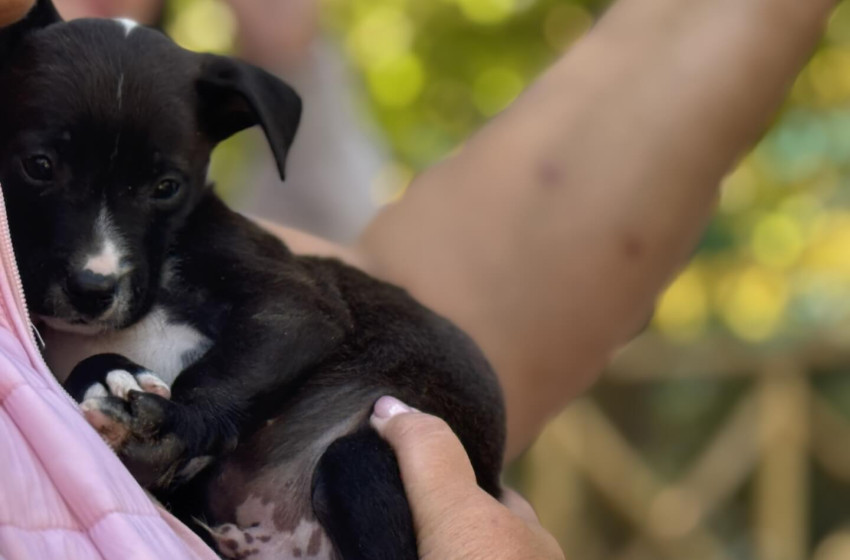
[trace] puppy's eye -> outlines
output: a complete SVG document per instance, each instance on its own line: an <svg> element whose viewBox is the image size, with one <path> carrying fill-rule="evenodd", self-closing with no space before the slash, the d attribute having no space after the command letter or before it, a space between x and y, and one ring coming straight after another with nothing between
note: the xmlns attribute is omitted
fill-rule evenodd
<svg viewBox="0 0 850 560"><path fill-rule="evenodd" d="M163 179L155 187L152 194L152 197L157 200L168 200L174 197L180 190L181 186L179 182L173 179Z"/></svg>
<svg viewBox="0 0 850 560"><path fill-rule="evenodd" d="M43 182L47 182L52 180L54 176L53 165L52 161L46 156L42 155L35 155L25 158L22 162L24 171L28 177L36 181Z"/></svg>

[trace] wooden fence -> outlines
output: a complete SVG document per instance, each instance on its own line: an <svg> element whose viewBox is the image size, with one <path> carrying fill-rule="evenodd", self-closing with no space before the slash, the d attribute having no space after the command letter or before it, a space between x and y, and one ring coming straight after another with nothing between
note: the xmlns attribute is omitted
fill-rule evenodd
<svg viewBox="0 0 850 560"><path fill-rule="evenodd" d="M557 536L571 560L850 560L850 502L847 506L848 529L836 528L816 543L811 534L812 464L850 487L850 421L812 387L815 372L850 364L850 345L838 339L757 350L731 341L712 341L686 348L673 346L649 334L626 350L605 375L605 383L649 384L672 378L688 379L703 376L750 376L753 381L685 471L675 481L665 480L653 470L638 447L628 441L591 395L578 401L556 418L523 460L521 486L537 509L543 523ZM735 547L713 531L708 520L742 490L747 483L747 547ZM602 495L608 509L629 527L628 538L615 543L587 511L589 495Z"/></svg>

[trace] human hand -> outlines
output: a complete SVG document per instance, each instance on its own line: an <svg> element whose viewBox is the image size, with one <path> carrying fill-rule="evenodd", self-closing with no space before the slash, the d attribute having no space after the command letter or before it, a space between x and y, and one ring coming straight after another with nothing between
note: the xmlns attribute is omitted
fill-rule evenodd
<svg viewBox="0 0 850 560"><path fill-rule="evenodd" d="M32 6L35 0L0 0L0 27L11 24L23 18Z"/></svg>
<svg viewBox="0 0 850 560"><path fill-rule="evenodd" d="M412 510L420 559L425 560L563 560L564 556L554 539L541 527L531 506L514 492L507 491L501 503L478 487L472 467L461 443L446 423L438 418L412 409L392 397L382 397L375 405L371 424L393 448L397 456L405 489Z"/></svg>

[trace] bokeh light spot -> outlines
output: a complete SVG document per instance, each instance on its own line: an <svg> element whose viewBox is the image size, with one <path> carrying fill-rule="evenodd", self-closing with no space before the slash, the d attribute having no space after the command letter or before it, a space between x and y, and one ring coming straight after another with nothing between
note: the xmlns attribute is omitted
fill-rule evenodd
<svg viewBox="0 0 850 560"><path fill-rule="evenodd" d="M696 339L703 333L707 322L708 310L708 300L703 279L697 266L692 265L683 272L667 289L658 302L654 318L654 324L663 334L673 341L686 342Z"/></svg>
<svg viewBox="0 0 850 560"><path fill-rule="evenodd" d="M398 57L410 50L414 34L412 23L406 14L397 7L393 6L381 6L369 12L357 23L347 36L347 47L357 63L364 67L376 66Z"/></svg>
<svg viewBox="0 0 850 560"><path fill-rule="evenodd" d="M789 298L789 290L786 277L763 267L753 266L738 273L733 273L721 282L719 290L720 309L725 323L740 338L750 342L760 342L766 340L775 334L781 323Z"/></svg>
<svg viewBox="0 0 850 560"><path fill-rule="evenodd" d="M821 216L815 220L811 243L805 254L804 265L811 270L832 276L846 282L850 282L850 212L835 211Z"/></svg>
<svg viewBox="0 0 850 560"><path fill-rule="evenodd" d="M187 4L183 10L179 11L168 29L169 34L177 44L189 50L207 52L225 53L232 50L236 33L236 23L230 8L223 2L219 0L197 0Z"/></svg>
<svg viewBox="0 0 850 560"><path fill-rule="evenodd" d="M522 78L515 70L502 66L495 66L484 71L476 78L473 90L473 100L477 109L485 116L491 116L506 108L522 91L524 87L524 82Z"/></svg>
<svg viewBox="0 0 850 560"><path fill-rule="evenodd" d="M850 48L844 47L834 47L825 49L817 54L812 60L808 68L808 72L813 92L822 105L832 105L845 102L850 93Z"/></svg>
<svg viewBox="0 0 850 560"><path fill-rule="evenodd" d="M410 105L421 93L424 83L425 73L421 62L413 53L407 54L383 61L367 70L367 79L370 90L377 101L385 106L398 108Z"/></svg>
<svg viewBox="0 0 850 560"><path fill-rule="evenodd" d="M457 0L457 3L466 18L475 23L484 24L492 24L501 23L514 13L517 8L516 0Z"/></svg>
<svg viewBox="0 0 850 560"><path fill-rule="evenodd" d="M751 247L753 254L757 261L764 265L782 268L790 266L795 263L800 256L804 246L803 234L797 221L787 214L775 213L766 216L758 221L754 229L751 242Z"/></svg>

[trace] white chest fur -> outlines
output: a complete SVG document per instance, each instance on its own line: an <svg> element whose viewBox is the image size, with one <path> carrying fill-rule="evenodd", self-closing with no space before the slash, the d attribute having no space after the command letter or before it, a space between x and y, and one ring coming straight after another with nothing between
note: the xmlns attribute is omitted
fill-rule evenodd
<svg viewBox="0 0 850 560"><path fill-rule="evenodd" d="M45 341L45 359L56 377L63 382L77 364L85 358L102 353L115 353L120 354L154 372L170 385L184 368L202 356L210 347L211 341L192 327L172 320L162 308L155 308L140 321L124 330L94 335L76 334L47 329L42 333Z"/></svg>

